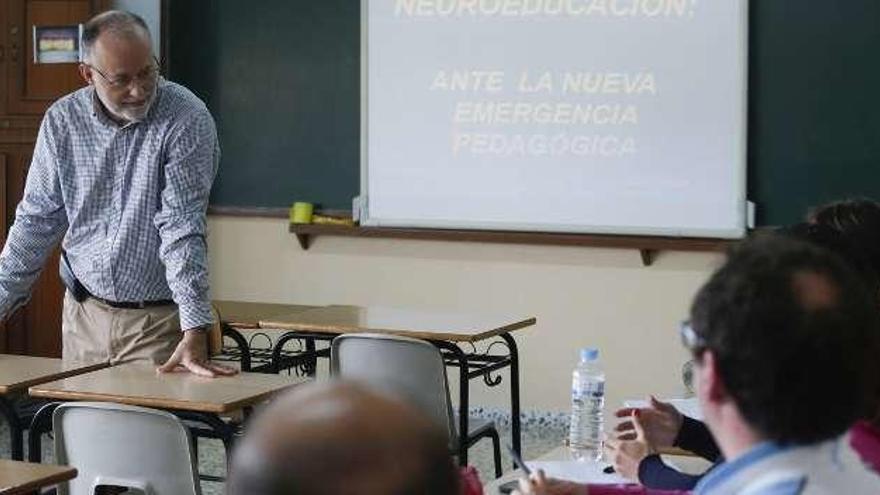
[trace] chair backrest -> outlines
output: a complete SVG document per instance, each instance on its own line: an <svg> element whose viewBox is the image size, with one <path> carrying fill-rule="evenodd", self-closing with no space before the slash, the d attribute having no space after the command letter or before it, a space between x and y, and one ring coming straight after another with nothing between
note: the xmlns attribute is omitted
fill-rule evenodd
<svg viewBox="0 0 880 495"><path fill-rule="evenodd" d="M53 419L55 458L58 463L75 467L79 475L73 480L59 486L59 495L93 495L97 486L104 485L130 487L133 493L142 493L146 495L201 495L195 458L191 449L190 433L179 418L167 412L139 407L108 403L86 402L61 404L54 412Z"/></svg>
<svg viewBox="0 0 880 495"><path fill-rule="evenodd" d="M344 334L335 338L331 345L331 375L346 379L364 382L375 388L395 395L415 405L447 432L451 448L455 448L458 442L449 393L445 366L439 349L429 342L411 338L382 334Z"/></svg>

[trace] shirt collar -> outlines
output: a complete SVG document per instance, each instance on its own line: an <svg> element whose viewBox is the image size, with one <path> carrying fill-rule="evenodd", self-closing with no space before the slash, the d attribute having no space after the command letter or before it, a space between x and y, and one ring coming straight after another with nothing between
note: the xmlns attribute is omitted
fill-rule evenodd
<svg viewBox="0 0 880 495"><path fill-rule="evenodd" d="M713 469L699 481L694 490L694 494L699 494L712 493L720 487L735 477L738 473L759 462L771 456L790 449L791 447L782 446L774 442L769 441L758 444L744 454L730 461L724 463Z"/></svg>
<svg viewBox="0 0 880 495"><path fill-rule="evenodd" d="M94 120L103 125L109 127L121 127L118 123L113 120L107 115L99 98L96 89L90 85L88 94L91 107L91 114Z"/></svg>

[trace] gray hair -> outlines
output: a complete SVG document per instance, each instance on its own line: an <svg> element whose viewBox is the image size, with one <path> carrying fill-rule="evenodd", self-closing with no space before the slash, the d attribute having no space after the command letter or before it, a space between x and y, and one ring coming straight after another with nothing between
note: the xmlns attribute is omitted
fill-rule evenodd
<svg viewBox="0 0 880 495"><path fill-rule="evenodd" d="M126 11L110 10L97 15L92 18L84 25L81 39L82 59L85 63L90 61L93 47L95 42L102 33L109 32L117 36L129 37L144 36L151 41L151 35L148 26L140 16Z"/></svg>

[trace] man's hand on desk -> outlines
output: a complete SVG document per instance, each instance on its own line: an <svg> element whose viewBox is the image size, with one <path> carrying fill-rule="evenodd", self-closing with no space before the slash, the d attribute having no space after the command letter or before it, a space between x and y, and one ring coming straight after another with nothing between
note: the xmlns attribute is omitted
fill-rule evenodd
<svg viewBox="0 0 880 495"><path fill-rule="evenodd" d="M239 373L236 369L208 361L207 333L205 328L195 328L183 332L183 336L172 355L163 365L158 368L158 372L171 372L176 371L181 367L194 374L207 377L228 376Z"/></svg>

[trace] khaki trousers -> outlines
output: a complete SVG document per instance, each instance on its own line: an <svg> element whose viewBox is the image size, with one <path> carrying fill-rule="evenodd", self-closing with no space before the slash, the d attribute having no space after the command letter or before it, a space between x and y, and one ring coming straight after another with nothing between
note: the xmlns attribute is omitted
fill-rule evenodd
<svg viewBox="0 0 880 495"><path fill-rule="evenodd" d="M182 337L177 306L173 305L136 309L125 309L115 308L92 298L79 303L66 291L63 306L62 327L63 359L87 363L109 363L114 364L136 361L158 364L164 363L171 355Z"/></svg>

